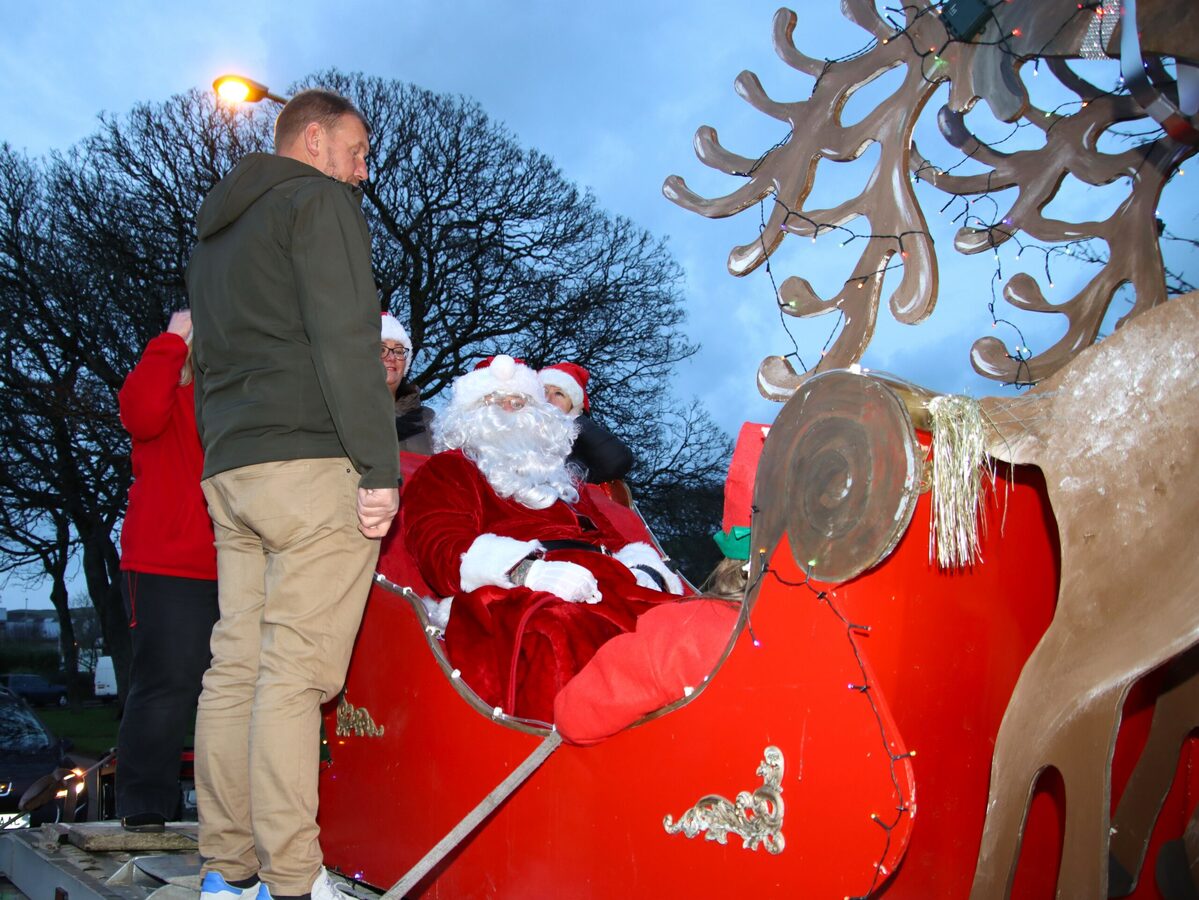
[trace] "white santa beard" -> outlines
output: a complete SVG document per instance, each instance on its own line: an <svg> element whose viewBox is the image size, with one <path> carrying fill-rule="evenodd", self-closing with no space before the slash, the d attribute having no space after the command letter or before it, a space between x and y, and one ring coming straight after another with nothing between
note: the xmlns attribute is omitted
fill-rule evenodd
<svg viewBox="0 0 1199 900"><path fill-rule="evenodd" d="M489 404L463 410L450 407L435 420L435 449L461 449L476 465L499 496L513 499L532 509L545 509L560 499L570 504L578 500L577 474L565 463L577 433L576 425L555 408L533 403L518 411L508 412Z"/></svg>

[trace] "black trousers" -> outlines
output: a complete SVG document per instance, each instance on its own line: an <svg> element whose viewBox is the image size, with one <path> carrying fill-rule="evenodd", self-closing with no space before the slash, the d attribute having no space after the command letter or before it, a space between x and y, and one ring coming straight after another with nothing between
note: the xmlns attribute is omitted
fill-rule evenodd
<svg viewBox="0 0 1199 900"><path fill-rule="evenodd" d="M180 800L180 758L188 732L193 725L202 678L211 661L209 645L211 632L219 614L216 581L123 571L122 592L132 640L131 679L119 731L116 776L117 816L158 813L168 820L177 818Z"/></svg>

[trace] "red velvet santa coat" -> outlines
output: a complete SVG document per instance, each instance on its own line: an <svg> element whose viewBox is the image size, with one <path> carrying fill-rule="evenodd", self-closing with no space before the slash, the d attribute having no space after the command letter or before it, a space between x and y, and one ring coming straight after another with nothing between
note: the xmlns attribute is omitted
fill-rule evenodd
<svg viewBox="0 0 1199 900"><path fill-rule="evenodd" d="M638 615L660 603L679 599L676 595L640 588L628 567L603 553L584 550L550 550L545 559L570 561L586 567L595 575L603 598L599 604L569 603L551 594L518 587L485 586L463 593L460 582L461 557L481 534L494 534L526 541L581 540L615 553L628 543L585 494L573 506L560 501L541 511L498 496L475 465L456 449L432 456L404 487L403 538L425 581L440 596L454 596L445 637L447 655L464 680L489 705L501 707L507 714L551 723L554 697L608 639L634 629Z"/></svg>

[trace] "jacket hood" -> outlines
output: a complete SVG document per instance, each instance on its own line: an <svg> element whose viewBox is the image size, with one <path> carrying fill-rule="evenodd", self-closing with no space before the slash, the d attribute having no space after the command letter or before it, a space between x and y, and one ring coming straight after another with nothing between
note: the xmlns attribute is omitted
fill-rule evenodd
<svg viewBox="0 0 1199 900"><path fill-rule="evenodd" d="M296 178L328 177L310 165L287 157L263 153L252 153L243 158L211 191L203 203L197 218L198 237L202 240L215 234L235 221L263 195L280 184Z"/></svg>

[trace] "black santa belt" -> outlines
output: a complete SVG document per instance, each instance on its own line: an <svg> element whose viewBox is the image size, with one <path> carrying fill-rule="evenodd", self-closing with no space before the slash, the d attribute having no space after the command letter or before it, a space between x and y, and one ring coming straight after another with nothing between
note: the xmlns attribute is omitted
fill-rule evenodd
<svg viewBox="0 0 1199 900"><path fill-rule="evenodd" d="M545 540L539 541L546 552L564 550L577 550L601 553L605 555L610 555L608 550L604 547L593 544L586 541L571 539L560 539L556 540Z"/></svg>
<svg viewBox="0 0 1199 900"><path fill-rule="evenodd" d="M605 547L594 545L584 541L569 539L545 540L540 542L546 552L558 550L580 550L601 553L605 555L611 555ZM663 575L652 567L642 564L634 564L630 568L643 572L654 581L659 591L670 594L670 589Z"/></svg>

